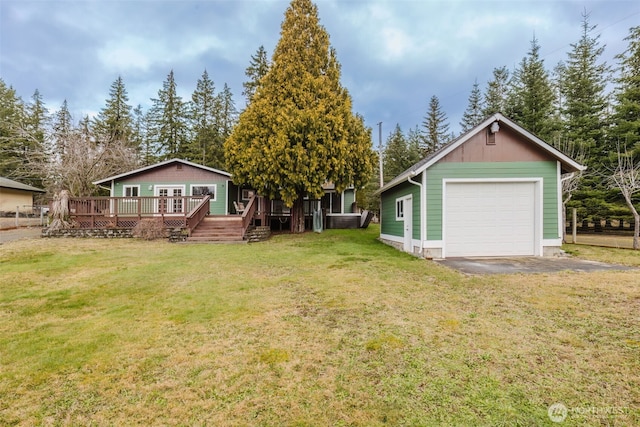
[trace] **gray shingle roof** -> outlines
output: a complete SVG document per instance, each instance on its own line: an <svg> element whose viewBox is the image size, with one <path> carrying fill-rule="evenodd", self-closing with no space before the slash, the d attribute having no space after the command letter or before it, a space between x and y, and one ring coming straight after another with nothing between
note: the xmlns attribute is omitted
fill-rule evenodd
<svg viewBox="0 0 640 427"><path fill-rule="evenodd" d="M44 193L47 191L42 189L18 182L4 177L0 177L0 187L35 192Z"/></svg>

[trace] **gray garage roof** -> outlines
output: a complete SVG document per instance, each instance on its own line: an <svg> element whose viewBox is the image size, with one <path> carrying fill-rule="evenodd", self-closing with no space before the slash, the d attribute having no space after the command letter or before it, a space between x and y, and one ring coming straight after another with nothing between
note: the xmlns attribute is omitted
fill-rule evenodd
<svg viewBox="0 0 640 427"><path fill-rule="evenodd" d="M35 192L44 193L47 191L42 189L41 189L9 179L4 177L0 177L0 188L6 188L20 190Z"/></svg>

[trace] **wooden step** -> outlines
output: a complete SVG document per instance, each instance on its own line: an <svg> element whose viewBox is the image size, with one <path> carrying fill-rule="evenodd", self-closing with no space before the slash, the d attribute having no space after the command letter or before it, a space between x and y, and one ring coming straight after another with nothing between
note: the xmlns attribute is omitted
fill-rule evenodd
<svg viewBox="0 0 640 427"><path fill-rule="evenodd" d="M192 231L190 236L186 241L219 241L223 242L240 241L244 240L242 225L242 218L238 216L210 216L204 218L196 228Z"/></svg>

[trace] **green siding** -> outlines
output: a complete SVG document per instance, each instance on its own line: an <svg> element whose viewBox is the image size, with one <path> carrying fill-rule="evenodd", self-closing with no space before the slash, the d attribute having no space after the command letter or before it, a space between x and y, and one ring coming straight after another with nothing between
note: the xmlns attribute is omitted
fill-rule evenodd
<svg viewBox="0 0 640 427"><path fill-rule="evenodd" d="M405 182L385 192L381 199L381 233L401 237L404 235L402 221L396 221L396 199L411 194L412 196L412 219L413 239L420 239L420 187L409 182ZM412 179L417 182L421 182L421 174Z"/></svg>
<svg viewBox="0 0 640 427"><path fill-rule="evenodd" d="M355 201L355 190L353 189L346 189L343 194L343 213L352 213L352 205Z"/></svg>
<svg viewBox="0 0 640 427"><path fill-rule="evenodd" d="M543 178L542 188L543 194L543 238L550 239L558 238L558 209L557 186L557 167L555 161L543 161L539 162L526 162L448 163L444 162L436 164L427 170L427 240L442 240L442 193L443 187L442 183L444 178Z"/></svg>
<svg viewBox="0 0 640 427"><path fill-rule="evenodd" d="M185 195L191 195L191 185L216 184L216 201L210 201L210 213L213 215L223 215L227 213L226 199L227 195L227 179L213 179L205 182L196 182L192 181L178 182L164 182L160 183L144 181L128 180L116 182L114 186L114 197L123 197L123 185L139 185L140 197L154 196L154 188L157 186L167 185L165 186L183 185L185 189Z"/></svg>

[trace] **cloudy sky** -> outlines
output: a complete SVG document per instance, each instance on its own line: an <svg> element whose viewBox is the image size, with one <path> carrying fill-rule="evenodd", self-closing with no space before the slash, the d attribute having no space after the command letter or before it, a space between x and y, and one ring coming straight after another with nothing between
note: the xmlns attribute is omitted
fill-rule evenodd
<svg viewBox="0 0 640 427"><path fill-rule="evenodd" d="M205 68L219 90L225 82L231 87L238 109L243 108L242 85L250 58L262 44L271 56L278 38L288 0L0 0L0 77L26 101L38 88L50 110L56 110L66 98L75 120L94 114L103 107L111 84L120 75L124 80L132 106L140 104L146 109L157 93L170 70L174 70L180 96L188 100ZM458 133L460 120L475 78L483 89L494 68L505 65L512 71L527 52L534 33L541 46L541 54L549 70L562 59L581 35L582 14L586 9L606 49L602 59L613 65L615 55L625 51L629 27L640 25L640 0L571 1L567 0L510 1L468 0L316 0L322 25L327 29L342 66L342 84L349 89L354 101L354 110L362 114L377 143L377 122L383 122L383 140L398 122L405 131L421 123L432 95L437 95L454 131Z"/></svg>

